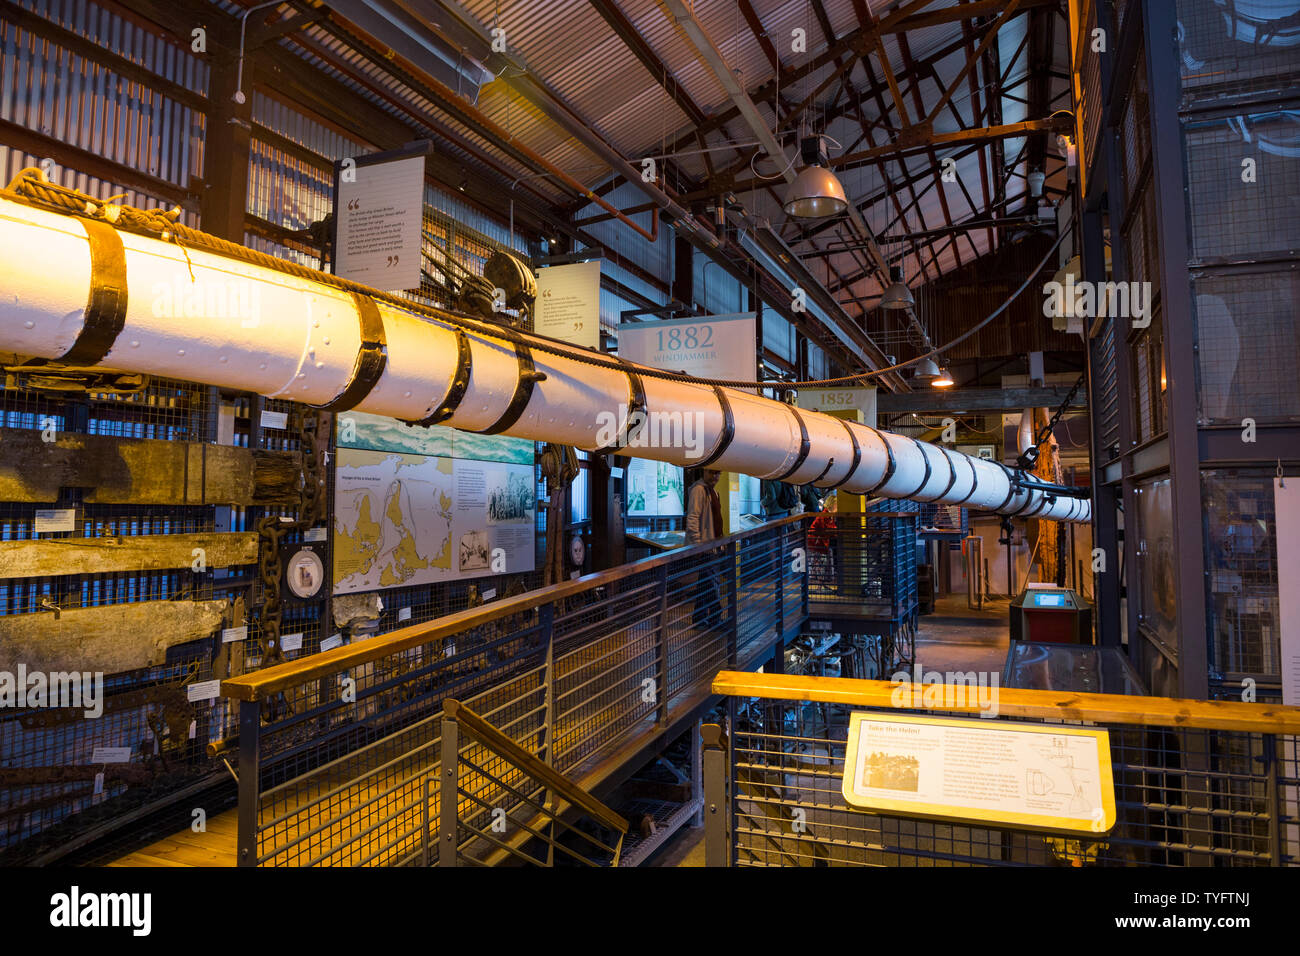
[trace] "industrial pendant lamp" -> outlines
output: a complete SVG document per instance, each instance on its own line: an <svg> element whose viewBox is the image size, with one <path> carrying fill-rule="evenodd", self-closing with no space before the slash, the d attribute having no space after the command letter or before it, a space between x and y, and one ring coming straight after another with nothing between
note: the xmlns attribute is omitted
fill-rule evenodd
<svg viewBox="0 0 1300 956"><path fill-rule="evenodd" d="M938 376L931 380L930 385L935 388L945 388L952 387L955 383L947 367L943 367L939 372Z"/></svg>
<svg viewBox="0 0 1300 956"><path fill-rule="evenodd" d="M843 213L847 208L848 202L842 185L834 174L827 168L828 160L820 137L804 137L800 144L801 155L805 165L788 188L783 208L788 216L809 219L819 219Z"/></svg>
<svg viewBox="0 0 1300 956"><path fill-rule="evenodd" d="M940 371L933 359L927 357L915 364L914 377L918 379L934 380L940 376Z"/></svg>
<svg viewBox="0 0 1300 956"><path fill-rule="evenodd" d="M901 310L913 307L914 301L912 294L903 280L902 268L898 265L890 268L892 282L884 293L880 304L882 308L892 310Z"/></svg>

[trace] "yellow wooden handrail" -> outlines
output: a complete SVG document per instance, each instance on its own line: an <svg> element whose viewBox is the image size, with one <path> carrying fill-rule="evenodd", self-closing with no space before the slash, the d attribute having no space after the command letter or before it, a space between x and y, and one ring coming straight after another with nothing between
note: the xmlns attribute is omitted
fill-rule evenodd
<svg viewBox="0 0 1300 956"><path fill-rule="evenodd" d="M1205 701L1156 697L1006 688L996 688L997 714L1005 716L1062 719L1116 725L1175 727L1285 735L1300 735L1300 707L1226 701ZM723 671L714 678L712 692L728 696L833 703L865 708L895 709L901 685L888 681ZM952 691L943 695L945 705L928 707L923 705L919 691L903 705L906 709L978 713L981 709L971 686L943 684Z"/></svg>

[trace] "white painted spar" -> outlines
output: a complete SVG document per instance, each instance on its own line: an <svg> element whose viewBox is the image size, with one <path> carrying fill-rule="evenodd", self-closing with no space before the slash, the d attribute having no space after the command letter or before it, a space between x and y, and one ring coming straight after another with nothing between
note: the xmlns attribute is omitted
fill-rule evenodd
<svg viewBox="0 0 1300 956"><path fill-rule="evenodd" d="M121 231L125 255L128 303L124 325L101 367L189 380L317 405L326 405L344 393L355 371L362 343L360 311L355 296L325 283ZM743 390L723 389L735 434L712 465L723 470L866 493L1073 521L1090 520L1089 502L1027 490L1012 493L1011 474L1002 465L771 400ZM70 350L83 326L92 280L88 237L80 219L37 209L0 197L0 350L53 360ZM611 416L625 423L638 397L627 371L593 366L578 360L591 352L546 340L565 354L531 350L538 380L514 423L500 433L596 450ZM460 344L455 325L378 302L388 350L384 372L356 409L406 420L425 419L454 394ZM728 420L715 389L707 385L639 376L646 411L669 421L693 423L675 442L636 444L635 456L691 466L717 452ZM471 373L463 395L446 424L474 432L491 429L506 415L518 390L521 369L515 345L489 334L467 331Z"/></svg>

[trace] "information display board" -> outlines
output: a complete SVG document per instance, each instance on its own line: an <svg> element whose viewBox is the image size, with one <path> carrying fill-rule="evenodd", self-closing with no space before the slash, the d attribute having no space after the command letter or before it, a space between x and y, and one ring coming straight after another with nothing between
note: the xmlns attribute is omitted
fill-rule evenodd
<svg viewBox="0 0 1300 956"><path fill-rule="evenodd" d="M631 459L627 468L627 512L629 516L639 517L660 516L680 516L684 514L685 493L683 471L681 467L667 463L644 459Z"/></svg>
<svg viewBox="0 0 1300 956"><path fill-rule="evenodd" d="M871 712L851 715L842 792L848 804L877 812L975 824L1007 825L1042 831L1098 835L1113 829L1116 817L1109 739L1106 729Z"/></svg>
<svg viewBox="0 0 1300 956"><path fill-rule="evenodd" d="M347 159L336 164L334 274L387 291L419 289L422 263L425 157L430 147L426 143L414 149Z"/></svg>
<svg viewBox="0 0 1300 956"><path fill-rule="evenodd" d="M438 426L423 428L364 413L349 412L339 415L336 461L333 590L336 594L532 570L534 566L535 502L534 445L526 440L469 433Z"/></svg>
<svg viewBox="0 0 1300 956"><path fill-rule="evenodd" d="M590 349L600 350L600 290L601 260L545 267L537 270L537 295L533 317L533 328L537 333Z"/></svg>

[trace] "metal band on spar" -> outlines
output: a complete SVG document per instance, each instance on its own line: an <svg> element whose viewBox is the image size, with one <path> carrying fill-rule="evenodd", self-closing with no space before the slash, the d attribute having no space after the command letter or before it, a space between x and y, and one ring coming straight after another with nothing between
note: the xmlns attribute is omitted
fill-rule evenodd
<svg viewBox="0 0 1300 956"><path fill-rule="evenodd" d="M614 447L625 447L637 457L690 466L706 462L719 469L790 482L1065 521L1090 521L1089 501L1016 485L1016 474L1002 465L733 389L637 374L637 365L609 368L582 363L583 349L536 338L558 354L495 337L447 313L433 319L357 293L227 256L116 229L120 254L97 223L0 198L0 349L47 360L83 355L110 369L183 379L331 408L357 410L414 422L436 421L471 432L501 434L593 450L612 446L601 425L616 421ZM666 445L636 442L640 428L629 419L637 412L663 422L700 424Z"/></svg>

